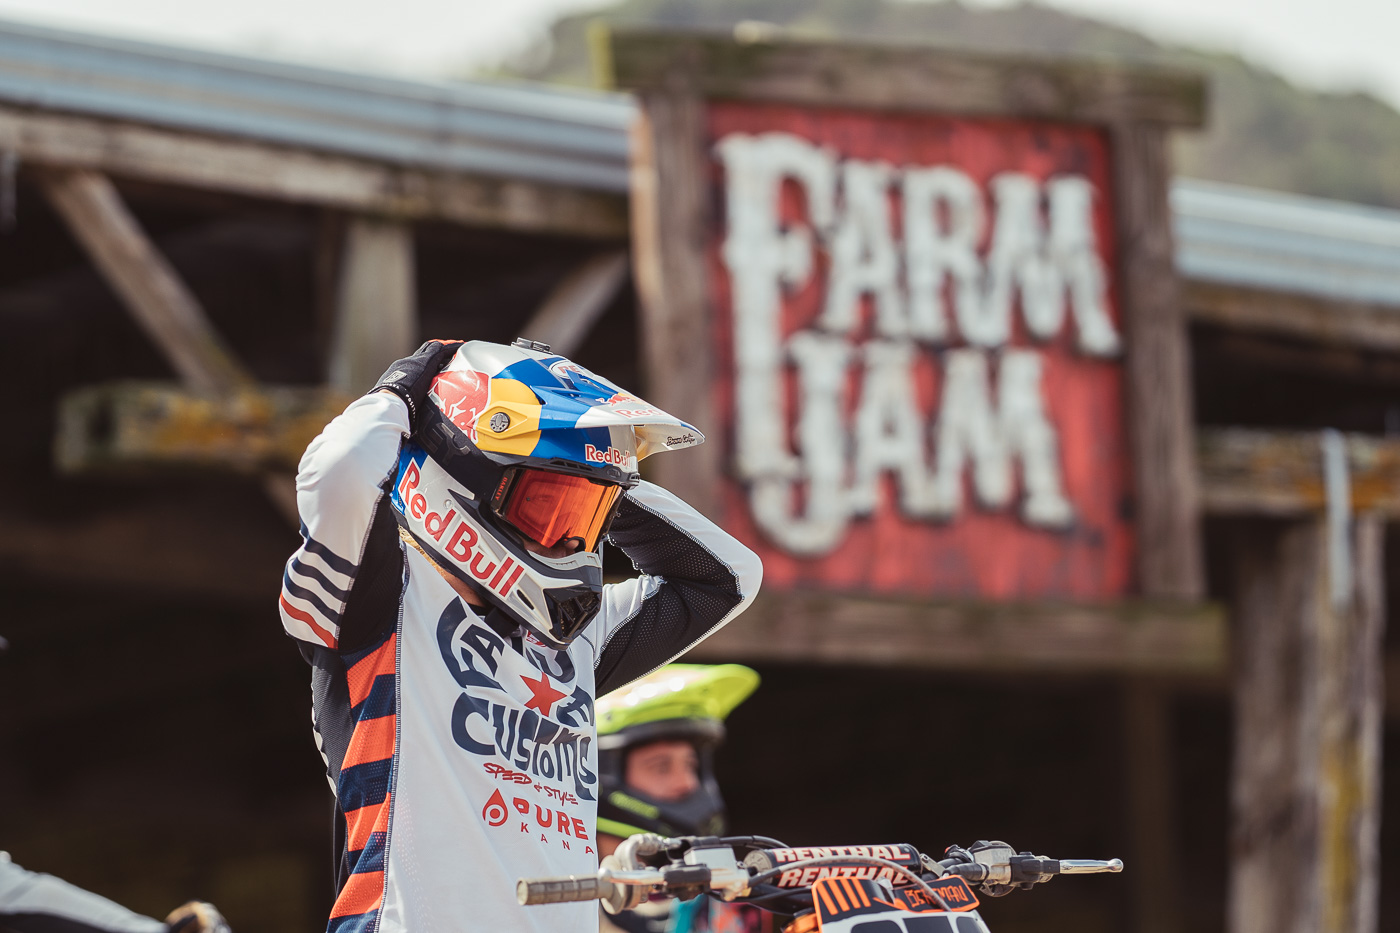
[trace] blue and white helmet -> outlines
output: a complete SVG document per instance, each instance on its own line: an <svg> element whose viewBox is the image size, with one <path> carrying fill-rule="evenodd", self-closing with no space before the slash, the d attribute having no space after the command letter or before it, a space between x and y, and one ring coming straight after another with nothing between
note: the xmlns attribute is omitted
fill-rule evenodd
<svg viewBox="0 0 1400 933"><path fill-rule="evenodd" d="M698 430L541 345L522 340L510 346L477 341L464 343L433 383L416 433L402 451L391 499L401 526L440 566L469 585L495 607L555 648L565 648L595 616L601 603L602 573L601 542L625 490L639 482L638 462L654 452L696 446L705 440Z"/></svg>

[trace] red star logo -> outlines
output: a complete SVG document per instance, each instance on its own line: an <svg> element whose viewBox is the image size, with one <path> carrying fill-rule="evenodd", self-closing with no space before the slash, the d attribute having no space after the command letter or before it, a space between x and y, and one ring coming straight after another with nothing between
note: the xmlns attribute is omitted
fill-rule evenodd
<svg viewBox="0 0 1400 933"><path fill-rule="evenodd" d="M533 681L522 676L522 680L530 689L532 693L531 699L525 703L525 707L537 710L544 716L548 717L554 704L569 695L556 689L550 684L547 673L542 672L539 681Z"/></svg>

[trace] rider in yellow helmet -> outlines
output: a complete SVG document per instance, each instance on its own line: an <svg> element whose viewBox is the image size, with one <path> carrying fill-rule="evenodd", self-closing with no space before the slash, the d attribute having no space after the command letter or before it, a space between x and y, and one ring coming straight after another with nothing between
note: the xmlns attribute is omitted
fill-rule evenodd
<svg viewBox="0 0 1400 933"><path fill-rule="evenodd" d="M737 664L713 665L671 664L597 700L595 709L598 733L600 797L598 815L599 855L609 855L625 837L647 831L666 836L722 834L725 830L724 805L713 770L713 750L724 740L724 719L758 687L759 675L751 669ZM711 930L758 931L770 928L769 915L700 897L685 903L662 901L645 904L637 910L603 917L602 933L698 933Z"/></svg>

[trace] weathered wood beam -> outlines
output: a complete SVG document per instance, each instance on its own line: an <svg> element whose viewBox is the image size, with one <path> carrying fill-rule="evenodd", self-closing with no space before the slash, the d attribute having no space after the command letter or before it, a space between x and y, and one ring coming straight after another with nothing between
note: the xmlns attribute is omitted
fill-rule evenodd
<svg viewBox="0 0 1400 933"><path fill-rule="evenodd" d="M1400 358L1394 353L1360 344L1350 346L1289 339L1280 339L1280 335L1260 331L1216 330L1209 334L1201 334L1196 346L1210 355L1215 366L1246 367L1288 374L1306 374L1356 384L1393 389L1400 381Z"/></svg>
<svg viewBox="0 0 1400 933"><path fill-rule="evenodd" d="M1319 517L1258 527L1232 549L1236 586L1234 667L1235 741L1232 774L1232 862L1228 929L1233 933L1373 933L1377 928L1379 798L1382 709L1381 661L1384 623L1381 519L1373 514L1357 517L1352 535L1356 586L1340 604L1332 597L1326 526Z"/></svg>
<svg viewBox="0 0 1400 933"><path fill-rule="evenodd" d="M1353 346L1375 351L1400 350L1400 308L1360 302L1188 280L1185 290L1185 306L1192 321L1238 330L1292 337L1329 346Z"/></svg>
<svg viewBox="0 0 1400 933"><path fill-rule="evenodd" d="M724 628L692 650L688 658L885 665L930 668L1018 671L1216 673L1224 670L1227 638L1222 610L1210 605L1172 602L1101 606L1064 606L1037 604L946 603L886 600L808 593L762 593L739 623Z"/></svg>
<svg viewBox="0 0 1400 933"><path fill-rule="evenodd" d="M1112 127L1119 274L1126 338L1125 397L1136 489L1136 524L1140 588L1145 598L1197 600L1204 597L1205 583L1200 527L1200 491L1192 459L1193 432L1189 341L1180 301L1180 287L1173 264L1172 222L1168 194L1169 172L1166 127L1140 120Z"/></svg>
<svg viewBox="0 0 1400 933"><path fill-rule="evenodd" d="M418 325L415 296L413 234L410 225L400 222L358 217L349 220L341 258L328 374L330 386L352 397L369 389L392 361L408 355L417 345Z"/></svg>
<svg viewBox="0 0 1400 933"><path fill-rule="evenodd" d="M102 508L58 522L0 514L0 561L10 572L32 579L74 586L108 585L131 592L182 593L250 601L257 605L267 605L270 581L277 581L288 554L296 547L294 531L275 517L263 512L256 491L237 495L224 483L218 496L180 483L134 507Z"/></svg>
<svg viewBox="0 0 1400 933"><path fill-rule="evenodd" d="M327 389L306 387L262 387L229 393L191 391L170 383L127 382L88 387L66 394L59 403L55 449L58 469L72 473L154 467L258 473L265 470L294 472L305 447L345 405L349 398ZM284 490L273 496L285 500Z"/></svg>
<svg viewBox="0 0 1400 933"><path fill-rule="evenodd" d="M0 105L0 150L17 153L25 164L84 168L117 176L413 220L439 220L452 223L584 237L619 238L627 234L627 205L623 195L513 179L507 180L401 166L266 143L202 135L86 117L43 113Z"/></svg>
<svg viewBox="0 0 1400 933"><path fill-rule="evenodd" d="M641 306L640 330L646 399L711 435L720 425L711 390L718 375L714 354L707 270L700 245L706 243L711 221L708 188L710 157L706 150L703 101L689 88L676 93L643 92L641 110L632 127L632 246L635 277ZM655 479L711 518L719 518L720 498L716 477L723 475L721 444L711 443L687 452L687 457L656 458Z"/></svg>
<svg viewBox="0 0 1400 933"><path fill-rule="evenodd" d="M675 87L677 81L690 82L705 96L828 106L935 111L947 114L1017 113L1022 116L1105 123L1128 119L1196 127L1204 120L1205 82L1199 74L1094 61L1069 62L1023 56L1012 57L915 46L867 45L772 38L742 44L725 37L638 29L613 31L599 63L600 78L609 85L630 89Z"/></svg>
<svg viewBox="0 0 1400 933"><path fill-rule="evenodd" d="M1218 428L1199 431L1197 468L1201 481L1203 509L1214 514L1297 516L1321 512L1326 504L1320 435L1316 432L1292 432ZM1352 509L1359 512L1373 512L1389 519L1400 517L1400 440L1359 434L1346 434Z"/></svg>
<svg viewBox="0 0 1400 933"><path fill-rule="evenodd" d="M107 177L84 169L42 172L39 181L54 208L147 335L160 348L180 377L197 390L228 391L252 384L252 378L234 358L208 320L202 308L167 261L152 244Z"/></svg>
<svg viewBox="0 0 1400 933"><path fill-rule="evenodd" d="M598 320L614 299L626 279L628 256L626 251L613 251L590 257L572 271L553 289L520 334L549 345L554 352L567 357L575 353Z"/></svg>

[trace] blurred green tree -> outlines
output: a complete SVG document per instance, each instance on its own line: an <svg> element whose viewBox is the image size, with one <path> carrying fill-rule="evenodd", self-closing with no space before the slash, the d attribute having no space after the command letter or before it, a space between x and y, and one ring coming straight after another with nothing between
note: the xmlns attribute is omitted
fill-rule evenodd
<svg viewBox="0 0 1400 933"><path fill-rule="evenodd" d="M1130 29L1028 3L1006 8L969 8L953 0L621 0L598 10L558 18L543 36L500 68L499 74L585 87L594 83L585 33L591 20L727 33L744 20L771 23L798 37L910 43L1016 54L1093 56L1190 68L1206 73L1212 82L1208 125L1204 132L1178 135L1173 156L1180 175L1400 208L1400 112L1370 94L1321 92L1299 87L1277 74L1231 54L1164 45Z"/></svg>

